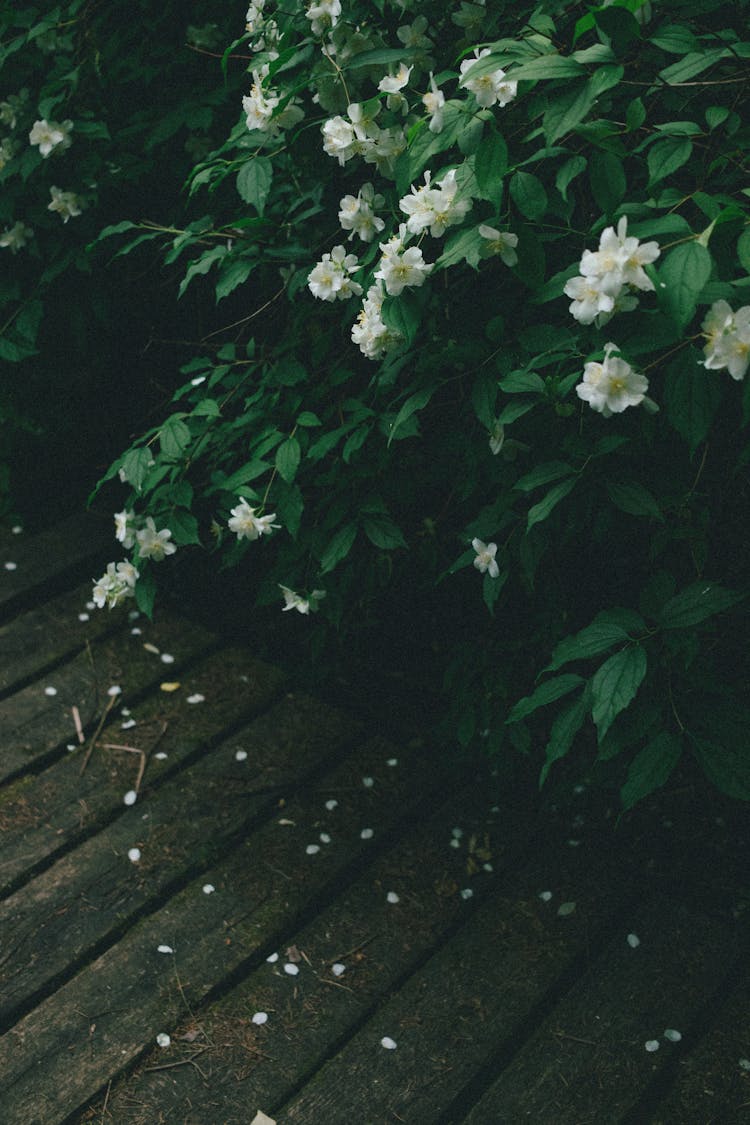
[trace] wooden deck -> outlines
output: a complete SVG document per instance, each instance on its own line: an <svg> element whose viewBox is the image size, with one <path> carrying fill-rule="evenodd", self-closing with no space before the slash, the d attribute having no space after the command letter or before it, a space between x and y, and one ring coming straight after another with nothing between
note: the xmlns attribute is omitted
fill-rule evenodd
<svg viewBox="0 0 750 1125"><path fill-rule="evenodd" d="M292 687L286 675L166 608L153 621L86 609L91 577L106 559L111 529L78 517L37 538L0 531L0 1032L0 1121L5 1125L110 1124L251 1125L260 1110L279 1125L491 1125L529 1121L546 1125L704 1125L750 1121L749 849L743 810L727 805L721 823L701 824L702 794L677 790L619 823L585 793L550 819L517 793L501 793L489 770L460 771L426 739L395 746L373 727Z"/></svg>

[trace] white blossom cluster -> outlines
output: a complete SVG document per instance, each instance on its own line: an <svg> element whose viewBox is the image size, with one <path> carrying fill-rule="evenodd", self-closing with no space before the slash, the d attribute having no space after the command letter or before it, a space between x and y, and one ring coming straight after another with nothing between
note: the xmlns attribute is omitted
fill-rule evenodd
<svg viewBox="0 0 750 1125"><path fill-rule="evenodd" d="M706 338L704 367L714 370L726 368L733 379L743 380L750 363L750 306L744 306L735 313L726 301L721 300L714 303L702 324L702 328Z"/></svg>
<svg viewBox="0 0 750 1125"><path fill-rule="evenodd" d="M603 325L618 311L631 311L637 304L637 297L632 295L632 291L652 291L654 286L643 267L654 262L661 252L656 241L641 244L637 238L627 236L627 217L621 217L616 229L608 226L601 235L598 251L585 250L579 263L580 275L569 280L564 287L565 294L573 299L569 311L579 323Z"/></svg>
<svg viewBox="0 0 750 1125"><path fill-rule="evenodd" d="M14 254L26 246L33 234L32 228L27 227L22 221L18 221L11 227L6 227L2 234L0 234L0 248L8 248Z"/></svg>
<svg viewBox="0 0 750 1125"><path fill-rule="evenodd" d="M616 344L610 342L605 345L603 362L590 362L585 365L583 379L576 387L578 397L589 404L592 409L607 418L616 413L620 413L628 407L642 404L653 405L645 398L649 383L645 376L635 371L619 354Z"/></svg>
<svg viewBox="0 0 750 1125"><path fill-rule="evenodd" d="M70 119L59 123L42 119L35 122L29 134L29 141L32 146L38 146L40 154L45 159L53 153L60 154L68 149L72 143L71 133L73 129L73 123Z"/></svg>
<svg viewBox="0 0 750 1125"><path fill-rule="evenodd" d="M313 296L326 301L345 300L362 294L362 286L352 278L352 274L358 269L359 265L356 255L347 253L345 248L340 245L334 247L330 253L324 253L320 262L313 268L308 277L308 286Z"/></svg>
<svg viewBox="0 0 750 1125"><path fill-rule="evenodd" d="M406 136L402 127L396 126L379 127L375 119L380 111L380 104L373 107L354 102L347 107L347 118L338 115L325 121L322 127L324 152L336 158L342 166L354 157L359 156L367 163L374 165L382 172L391 173L397 158L406 148Z"/></svg>
<svg viewBox="0 0 750 1125"><path fill-rule="evenodd" d="M365 357L374 360L380 358L403 341L403 337L385 324L382 318L382 308L384 293L378 282L369 288L361 309L351 331L351 339L360 349Z"/></svg>
<svg viewBox="0 0 750 1125"><path fill-rule="evenodd" d="M250 95L244 96L242 100L243 110L246 115L246 122L248 130L265 132L271 137L277 136L279 132L298 124L305 116L297 98L289 99L279 111L282 99L281 95L269 86L264 88L264 84L269 72L268 64L253 72L253 82Z"/></svg>
<svg viewBox="0 0 750 1125"><path fill-rule="evenodd" d="M69 191L64 191L54 185L50 189L51 201L48 206L48 210L59 214L64 224L67 223L69 219L80 215L83 207L83 202L76 193Z"/></svg>
<svg viewBox="0 0 750 1125"><path fill-rule="evenodd" d="M238 540L246 539L253 542L281 526L273 522L276 517L276 513L272 513L262 516L257 516L257 510L248 504L247 500L242 498L237 506L231 510L231 517L228 522L229 529L237 535Z"/></svg>
<svg viewBox="0 0 750 1125"><path fill-rule="evenodd" d="M318 604L326 595L326 591L319 589L314 590L306 597L279 583L285 602L281 612L295 610L305 616L318 611Z"/></svg>
<svg viewBox="0 0 750 1125"><path fill-rule="evenodd" d="M143 526L138 527L138 519L132 510L124 510L114 514L116 539L128 550L137 545L140 559L149 558L156 562L160 562L166 557L175 553L178 548L171 541L172 533L168 528L157 531L154 519L149 516L143 522Z"/></svg>
<svg viewBox="0 0 750 1125"><path fill-rule="evenodd" d="M350 194L345 196L340 200L338 218L342 229L350 231L349 240L356 235L363 241L370 242L374 239L375 235L383 230L385 225L384 220L378 217L375 212L377 208L382 208L385 202L384 197L376 193L372 184L368 182L362 185L356 197Z"/></svg>
<svg viewBox="0 0 750 1125"><path fill-rule="evenodd" d="M506 105L516 97L517 91L517 82L507 80L505 72L499 68L477 77L468 77L467 72L481 59L491 54L490 48L479 51L475 51L474 55L463 60L460 67L460 85L473 93L479 106L487 109L497 104L502 107Z"/></svg>
<svg viewBox="0 0 750 1125"><path fill-rule="evenodd" d="M92 597L95 604L98 608L114 608L125 600L135 595L135 585L140 573L127 559L117 563L112 562L108 564L104 575L94 582Z"/></svg>
<svg viewBox="0 0 750 1125"><path fill-rule="evenodd" d="M448 227L461 223L472 206L472 200L457 198L458 190L456 179L456 170L452 169L435 186L431 186L431 174L429 170L424 173L425 184L417 188L412 185L411 194L404 197L399 201L399 209L407 215L406 228L411 234L418 234L427 228L433 238L441 237Z"/></svg>

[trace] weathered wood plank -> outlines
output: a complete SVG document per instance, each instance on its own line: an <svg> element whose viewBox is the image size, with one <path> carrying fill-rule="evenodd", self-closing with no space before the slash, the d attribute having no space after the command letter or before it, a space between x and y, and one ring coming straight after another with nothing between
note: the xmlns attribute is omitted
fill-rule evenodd
<svg viewBox="0 0 750 1125"><path fill-rule="evenodd" d="M305 912L322 907L378 843L362 839L357 831L314 856L306 854L306 844L321 812L321 794L352 793L358 828L366 826L371 816L383 837L401 818L413 816L414 794L424 790L428 762L421 756L402 757L402 769L383 771L382 782L371 790L362 786L362 776L377 776L393 748L379 740L370 740L357 747L346 760L319 782L318 791L309 789L284 805L284 816L295 824L283 827L273 820L237 844L230 857L176 894L169 903L131 929L114 948L108 950L15 1025L0 1041L0 1095L5 1112L16 1125L55 1125L92 1098L115 1076L135 1061L165 1027L173 1027L188 1004L192 1008L259 963L298 927ZM161 942L174 947L175 955L163 956L156 951ZM203 882L215 885L217 894L201 893ZM431 781L439 781L433 768Z"/></svg>
<svg viewBox="0 0 750 1125"><path fill-rule="evenodd" d="M361 1119L365 1104L368 1125L379 1125L399 1119L424 1125L443 1120L446 1109L496 1051L519 1048L556 992L569 986L633 902L634 886L626 879L608 880L614 865L606 854L585 856L570 849L550 838L548 847L521 872L511 877L478 911L469 924L428 961L287 1105L273 1108L285 1125L318 1121L339 1125ZM503 1113L476 1119L483 1122L526 1120L525 1116ZM562 901L576 901L576 910L568 916L557 916ZM385 1035L397 1042L396 1050L384 1050L379 1044ZM556 892L552 901L542 903L538 894L550 887Z"/></svg>
<svg viewBox="0 0 750 1125"><path fill-rule="evenodd" d="M36 608L19 616L0 628L0 694L6 695L30 679L82 650L87 642L92 643L100 637L113 632L122 625L127 616L125 609L104 613L87 609L91 588L89 583L58 596Z"/></svg>
<svg viewBox="0 0 750 1125"><path fill-rule="evenodd" d="M101 638L90 648L54 670L42 681L38 681L0 702L0 727L2 742L0 758L0 784L30 769L39 769L66 752L65 745L77 741L71 709L77 705L84 731L94 724L108 701L109 686L122 686L122 702L135 698L146 689L164 680L172 680L181 664L192 659L217 641L204 629L165 610L154 625L144 627L143 635L136 637L125 631L108 638ZM175 658L175 663L165 667L159 657L144 648L143 641L148 641ZM46 688L54 690L54 696L46 695Z"/></svg>
<svg viewBox="0 0 750 1125"><path fill-rule="evenodd" d="M482 1125L491 1120L553 1120L560 1125L595 1125L604 1120L614 1123L625 1119L652 1078L683 1047L664 1038L666 1028L684 1032L730 969L738 951L735 932L728 924L689 912L679 902L662 899L648 903L634 918L634 930L642 942L636 950L629 947L625 933L620 933L577 986L557 1005L533 1038L481 1098L466 1120L466 1125ZM659 1042L659 1049L650 1053L644 1048L647 1041Z"/></svg>
<svg viewBox="0 0 750 1125"><path fill-rule="evenodd" d="M114 1121L142 1125L163 1118L186 1125L247 1121L249 1106L270 1110L284 1102L372 1012L375 1007L466 919L472 905L460 896L460 889L473 888L477 900L489 893L502 872L516 868L535 826L524 803L504 804L501 815L493 816L488 807L494 799L485 777L451 793L425 820L414 818L405 831L316 917L284 943L302 951L301 971L293 989L278 965L264 963L224 997L174 1029L169 1053L155 1049L139 1065L138 1072L111 1089L106 1106ZM336 838L347 823L346 796L338 809L320 816L319 824ZM200 1072L188 1064L166 1070L156 1068L190 1058L200 1050ZM98 1122L103 1118L102 1100L80 1119ZM253 1025L251 1016L259 1010L270 1014L266 1025ZM464 829L460 847L451 847L453 826ZM489 845L493 872L483 869ZM344 975L334 975L331 965L344 963ZM356 1121L370 1121L364 1109ZM398 895L398 902L387 901L389 892Z"/></svg>
<svg viewBox="0 0 750 1125"><path fill-rule="evenodd" d="M110 559L119 557L120 547L115 538L111 519L92 512L78 512L50 528L35 535L18 535L6 546L0 570L0 616L7 618L12 612L38 598L41 591L65 585L85 576L90 569L98 565L108 550ZM15 563L15 569L8 571L4 565L8 562Z"/></svg>
<svg viewBox="0 0 750 1125"><path fill-rule="evenodd" d="M183 769L155 793L148 788L137 808L124 809L120 781L118 817L0 905L0 928L6 953L0 965L0 1027L7 1027L54 985L72 976L75 969L117 939L118 934L164 901L165 895L220 858L238 836L275 812L279 791L290 791L339 756L358 729L354 721L306 696L288 696L189 768ZM128 858L128 850L137 845L142 857L136 868ZM249 757L238 763L234 756L240 747Z"/></svg>
<svg viewBox="0 0 750 1125"><path fill-rule="evenodd" d="M182 765L213 746L225 734L267 707L281 691L285 678L279 670L252 659L244 649L232 648L213 653L190 668L182 679L179 691L172 693L155 692L132 709L131 718L137 720L136 726L123 731L121 714L102 730L100 741L143 749L149 756L143 784L148 792L164 784ZM85 748L77 748L39 774L19 778L0 793L0 828L3 844L0 859L0 894L6 894L50 862L51 858L97 830L122 811L124 793L133 788L140 768L140 756L98 745L83 776L79 771ZM194 706L186 700L201 694L205 701Z"/></svg>

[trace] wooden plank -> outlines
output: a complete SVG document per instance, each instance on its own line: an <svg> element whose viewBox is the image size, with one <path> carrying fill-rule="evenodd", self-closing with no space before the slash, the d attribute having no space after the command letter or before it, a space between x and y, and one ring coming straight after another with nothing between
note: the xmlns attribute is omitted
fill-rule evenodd
<svg viewBox="0 0 750 1125"><path fill-rule="evenodd" d="M317 791L311 788L283 805L283 817L294 822L291 826L272 821L236 844L230 856L173 896L166 905L131 928L122 939L21 1020L0 1041L0 1095L6 1116L17 1125L56 1125L86 1103L143 1053L165 1028L174 1027L188 1005L190 1010L260 963L298 927L306 913L326 903L380 842L359 836L372 818L383 840L398 820L413 817L414 795L425 788L429 756L401 756L401 769L389 770L383 764L394 748L374 738L356 747L336 769L320 779ZM351 794L350 832L314 856L305 852L326 795ZM380 779L372 790L362 785L363 775ZM172 946L175 955L161 955L156 948L163 943ZM203 884L215 885L216 894L202 893Z"/></svg>
<svg viewBox="0 0 750 1125"><path fill-rule="evenodd" d="M111 519L95 512L77 512L50 528L35 535L18 535L6 546L0 570L0 615L5 618L22 606L26 606L39 599L40 592L55 588L59 589L84 576L94 567L98 566L108 551L111 559L120 558L122 551L115 538ZM15 563L15 569L9 571L4 565L9 562Z"/></svg>
<svg viewBox="0 0 750 1125"><path fill-rule="evenodd" d="M0 730L2 734L2 753L0 757L0 784L30 770L37 770L66 753L66 745L77 741L71 708L77 706L84 729L90 732L108 701L109 686L122 686L122 702L132 699L162 680L174 680L181 666L215 643L215 638L203 628L176 616L168 610L162 610L156 623L143 627L143 635L135 637L126 631L98 641L85 651L57 668L44 680L36 682L0 702ZM159 656L144 649L145 641L175 657L175 663L165 666ZM48 688L56 693L51 696L45 693Z"/></svg>
<svg viewBox="0 0 750 1125"><path fill-rule="evenodd" d="M560 834L549 830L547 844L522 871L512 873L466 925L401 988L286 1105L272 1107L285 1125L322 1120L331 1125L361 1120L366 1108L368 1125L403 1120L423 1124L454 1119L443 1115L458 1093L472 1081L485 1062L500 1047L510 1050L520 1046L552 997L569 986L585 968L588 961L630 910L636 892L632 880L606 878L616 864L606 851L585 854L565 846ZM563 918L556 913L563 901L576 901L576 911ZM486 1116L482 1122L526 1120L525 1114L514 1116ZM381 1038L389 1037L397 1043L395 1051L381 1048ZM543 902L538 895L549 888L555 893L551 902Z"/></svg>
<svg viewBox="0 0 750 1125"><path fill-rule="evenodd" d="M382 1000L469 916L474 902L490 893L503 872L515 869L535 827L525 803L504 800L502 813L492 814L493 789L485 776L451 792L427 818L414 817L401 835L308 924L283 942L302 951L301 971L293 990L279 965L264 963L224 997L173 1028L171 1050L148 1052L137 1070L110 1090L106 1108L113 1121L140 1125L160 1119L194 1125L215 1121L246 1122L249 1106L269 1110L283 1103L367 1019ZM348 812L343 806L320 817L320 825L337 837ZM80 1120L98 1122L106 1117L102 1098ZM260 1027L251 1023L254 1012L268 1012L268 1022ZM451 847L453 826L464 829L459 848ZM482 869L489 856L481 849L490 846L492 873ZM464 900L459 892L468 887L474 890L474 900ZM344 962L346 972L336 977L331 965ZM187 1062L199 1051L198 1070ZM399 902L388 902L388 893L396 893ZM364 1110L356 1121L370 1121Z"/></svg>
<svg viewBox="0 0 750 1125"><path fill-rule="evenodd" d="M637 1120L653 1125L705 1125L709 1123L738 1123L750 1121L750 1024L748 1020L750 1009L750 977L745 973L730 981L729 994L723 1003L711 1008L709 1022L697 1028L687 1027L683 1042L674 1050L669 1061L673 1085L666 1092L661 1082L653 1097L648 1097L636 1109Z"/></svg>
<svg viewBox="0 0 750 1125"><path fill-rule="evenodd" d="M180 767L217 743L227 733L268 706L281 690L285 678L279 670L253 659L244 648L229 648L210 654L181 675L181 687L174 693L155 692L133 708L129 722L135 719L137 726L122 730L123 716L113 713L112 722L103 728L101 742L129 745L150 754L143 782L148 792L165 783ZM124 793L133 788L141 765L138 755L97 747L84 774L79 773L85 748L79 747L38 774L20 777L0 794L0 829L4 843L0 855L0 893L7 894L51 862L52 858L90 835L122 811ZM204 702L190 704L186 700L202 694Z"/></svg>
<svg viewBox="0 0 750 1125"><path fill-rule="evenodd" d="M73 970L114 941L121 932L163 902L166 895L222 856L240 835L274 813L280 791L289 791L340 754L358 729L354 721L306 696L287 697L153 793L148 788L137 808L128 811L122 804L123 781L114 795L119 816L0 905L0 928L6 953L0 966L0 1027L6 1028L54 986L73 975ZM136 845L142 853L136 868L128 858L128 850ZM249 757L237 763L234 754L241 748Z"/></svg>
<svg viewBox="0 0 750 1125"><path fill-rule="evenodd" d="M625 932L618 935L578 985L557 1005L534 1036L477 1103L466 1119L466 1125L482 1125L491 1120L553 1120L560 1125L594 1125L600 1121L620 1122L628 1115L653 1077L683 1048L663 1037L665 1029L686 1031L732 966L738 951L734 928L715 919L691 913L678 901L660 898L643 906L633 920L633 928L642 943L634 950L627 944ZM648 1051L644 1045L651 1040L660 1044L656 1051Z"/></svg>
<svg viewBox="0 0 750 1125"><path fill-rule="evenodd" d="M90 599L91 587L89 583L61 595L15 618L9 623L0 627L0 695L6 695L24 685L30 680L82 650L87 642L92 643L97 639L114 631L128 618L125 608L108 613L87 609L87 603Z"/></svg>

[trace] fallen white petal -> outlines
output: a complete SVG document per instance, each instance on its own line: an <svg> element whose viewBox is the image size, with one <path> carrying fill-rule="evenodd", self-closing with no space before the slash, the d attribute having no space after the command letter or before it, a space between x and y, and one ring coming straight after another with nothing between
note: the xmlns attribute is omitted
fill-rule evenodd
<svg viewBox="0 0 750 1125"><path fill-rule="evenodd" d="M128 806L134 805L137 799L137 795L136 791L131 789L124 794L123 800L124 804Z"/></svg>
<svg viewBox="0 0 750 1125"><path fill-rule="evenodd" d="M268 1013L261 1011L255 1013L252 1017L252 1023L259 1026L265 1024L268 1020Z"/></svg>
<svg viewBox="0 0 750 1125"><path fill-rule="evenodd" d="M324 844L331 844L331 838L329 834L325 833L320 833L319 840Z"/></svg>
<svg viewBox="0 0 750 1125"><path fill-rule="evenodd" d="M492 873L494 870L492 863L486 861L483 865L483 870L488 873Z"/></svg>
<svg viewBox="0 0 750 1125"><path fill-rule="evenodd" d="M474 891L470 888L465 888L460 891L460 895L463 900L467 900L473 897Z"/></svg>
<svg viewBox="0 0 750 1125"><path fill-rule="evenodd" d="M682 1034L678 1030L671 1028L667 1028L664 1032L664 1038L673 1043L680 1042L682 1038Z"/></svg>
<svg viewBox="0 0 750 1125"><path fill-rule="evenodd" d="M316 844L309 844L306 848L306 854L311 855L318 854L321 850L320 845Z"/></svg>
<svg viewBox="0 0 750 1125"><path fill-rule="evenodd" d="M386 765L392 768L398 765L398 758L391 758L386 760Z"/></svg>
<svg viewBox="0 0 750 1125"><path fill-rule="evenodd" d="M15 535L20 535L23 531L23 527L20 525L14 525L11 529L11 533Z"/></svg>
<svg viewBox="0 0 750 1125"><path fill-rule="evenodd" d="M44 694L50 697L56 696L58 692L56 688L52 686L47 686L44 690Z"/></svg>
<svg viewBox="0 0 750 1125"><path fill-rule="evenodd" d="M576 902L565 902L560 905L557 912L558 916L563 917L571 915L576 909Z"/></svg>
<svg viewBox="0 0 750 1125"><path fill-rule="evenodd" d="M164 954L171 954L175 952L172 947L166 944L162 944L157 947L157 952Z"/></svg>
<svg viewBox="0 0 750 1125"><path fill-rule="evenodd" d="M160 650L154 645L149 642L145 642L142 647L147 651L153 654L158 655L160 654Z"/></svg>
<svg viewBox="0 0 750 1125"><path fill-rule="evenodd" d="M362 778L362 782L365 788L372 788L374 785L374 778L368 776Z"/></svg>
<svg viewBox="0 0 750 1125"><path fill-rule="evenodd" d="M461 839L463 837L464 833L463 829L459 827L454 827L452 830L452 836L457 839Z"/></svg>
<svg viewBox="0 0 750 1125"><path fill-rule="evenodd" d="M397 1043L391 1038L385 1035L380 1042L382 1047L389 1050L393 1050L397 1048Z"/></svg>
<svg viewBox="0 0 750 1125"><path fill-rule="evenodd" d="M131 862L136 863L141 859L141 853L140 848L134 847L128 850L128 857Z"/></svg>
<svg viewBox="0 0 750 1125"><path fill-rule="evenodd" d="M627 942L630 947L634 949L640 945L640 940L638 936L634 933L629 933L627 936Z"/></svg>
<svg viewBox="0 0 750 1125"><path fill-rule="evenodd" d="M205 696L199 693L195 693L188 697L187 698L187 703L192 704L196 704L201 703L205 701Z"/></svg>
<svg viewBox="0 0 750 1125"><path fill-rule="evenodd" d="M90 611L94 610L96 607L96 603L92 601L89 601L85 603L86 609Z"/></svg>
<svg viewBox="0 0 750 1125"><path fill-rule="evenodd" d="M159 751L153 756L159 760L164 760L168 758L167 752Z"/></svg>
<svg viewBox="0 0 750 1125"><path fill-rule="evenodd" d="M325 807L328 811L332 811L338 807L338 801L334 799L331 799L325 802Z"/></svg>
<svg viewBox="0 0 750 1125"><path fill-rule="evenodd" d="M278 961L279 957L278 951L269 955L266 959L267 963L274 963Z"/></svg>
<svg viewBox="0 0 750 1125"><path fill-rule="evenodd" d="M17 563L12 561L8 561L3 565L7 571L13 571L17 569Z"/></svg>
<svg viewBox="0 0 750 1125"><path fill-rule="evenodd" d="M125 730L130 729L136 726L136 719L131 718L121 723L121 729Z"/></svg>
<svg viewBox="0 0 750 1125"><path fill-rule="evenodd" d="M109 697L115 697L122 694L122 690L121 686L117 685L113 685L108 688L107 693Z"/></svg>
<svg viewBox="0 0 750 1125"><path fill-rule="evenodd" d="M360 836L362 840L367 840L371 839L374 835L374 830L370 828L365 828L361 830Z"/></svg>
<svg viewBox="0 0 750 1125"><path fill-rule="evenodd" d="M242 761L246 760L248 756L248 752L241 749L236 751L234 756L236 761Z"/></svg>
<svg viewBox="0 0 750 1125"><path fill-rule="evenodd" d="M165 1048L169 1047L171 1043L171 1039L169 1035L165 1033L159 1033L156 1037L156 1041L157 1045L161 1048Z"/></svg>
<svg viewBox="0 0 750 1125"><path fill-rule="evenodd" d="M215 892L215 887L212 883L207 883L203 885L202 890L204 894L209 895Z"/></svg>
<svg viewBox="0 0 750 1125"><path fill-rule="evenodd" d="M653 1040L653 1039L645 1042L644 1046L646 1051L650 1053L656 1052L659 1048L660 1045L658 1040Z"/></svg>
<svg viewBox="0 0 750 1125"><path fill-rule="evenodd" d="M271 1118L262 1111L258 1110L250 1125L277 1125L276 1120ZM200 382L206 377L201 377ZM195 380L191 381L195 383Z"/></svg>
<svg viewBox="0 0 750 1125"><path fill-rule="evenodd" d="M78 613L78 620L81 622L86 622L90 620L90 614L86 612Z"/></svg>
<svg viewBox="0 0 750 1125"><path fill-rule="evenodd" d="M396 904L400 902L400 898L398 894L392 891L388 892L386 898L388 903L392 904Z"/></svg>
<svg viewBox="0 0 750 1125"><path fill-rule="evenodd" d="M289 975L294 976L298 975L299 971L299 967L295 964L291 963L285 963L283 967L285 972Z"/></svg>
<svg viewBox="0 0 750 1125"><path fill-rule="evenodd" d="M742 1057L738 1060L738 1064L740 1068L746 1071L750 1071L750 1059Z"/></svg>
<svg viewBox="0 0 750 1125"><path fill-rule="evenodd" d="M459 839L455 837L450 839L450 846L455 849L460 848L461 844Z"/></svg>
<svg viewBox="0 0 750 1125"><path fill-rule="evenodd" d="M551 891L544 891L539 893L538 897L544 902L549 902L553 897Z"/></svg>
<svg viewBox="0 0 750 1125"><path fill-rule="evenodd" d="M166 664L172 664L175 660L174 656L168 653L161 653L160 656L161 661Z"/></svg>
<svg viewBox="0 0 750 1125"><path fill-rule="evenodd" d="M341 976L345 972L346 968L345 964L339 963L334 963L331 967L332 972L336 977Z"/></svg>
<svg viewBox="0 0 750 1125"><path fill-rule="evenodd" d="M142 630L138 627L136 626L131 629L131 635L135 636L139 636L142 635Z"/></svg>

